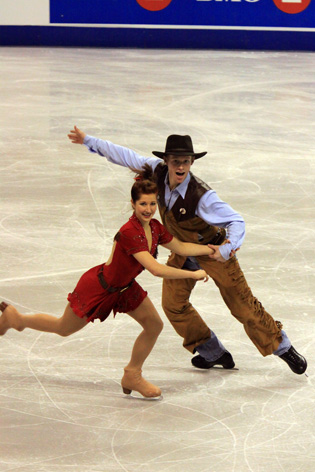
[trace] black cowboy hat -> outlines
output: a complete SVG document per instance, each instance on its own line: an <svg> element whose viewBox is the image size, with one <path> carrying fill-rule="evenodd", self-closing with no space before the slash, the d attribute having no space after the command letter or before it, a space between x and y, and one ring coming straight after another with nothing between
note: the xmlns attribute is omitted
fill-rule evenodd
<svg viewBox="0 0 315 472"><path fill-rule="evenodd" d="M203 157L208 152L194 153L192 141L191 137L188 135L180 136L182 135L170 135L167 139L165 148L165 152L152 151L153 154L158 157L163 158L168 155L187 156L192 156L196 159Z"/></svg>

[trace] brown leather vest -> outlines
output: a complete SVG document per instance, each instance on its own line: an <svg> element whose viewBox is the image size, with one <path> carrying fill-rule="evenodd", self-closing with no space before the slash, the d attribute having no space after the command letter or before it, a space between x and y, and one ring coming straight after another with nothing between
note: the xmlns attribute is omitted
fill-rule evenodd
<svg viewBox="0 0 315 472"><path fill-rule="evenodd" d="M168 230L172 234L180 240L187 242L192 242L200 244L222 244L225 238L226 233L224 229L219 227L210 225L196 215L196 210L199 200L207 191L212 189L207 184L195 176L191 173L191 177L184 200L180 195L177 199L171 210L168 210L165 200L165 180L168 170L167 165L161 163L156 168L154 172L156 178L158 189L158 202L160 214L164 225Z"/></svg>

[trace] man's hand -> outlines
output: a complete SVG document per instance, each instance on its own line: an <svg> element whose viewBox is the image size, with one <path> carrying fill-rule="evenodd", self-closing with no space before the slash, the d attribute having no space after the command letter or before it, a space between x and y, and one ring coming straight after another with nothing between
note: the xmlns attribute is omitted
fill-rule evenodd
<svg viewBox="0 0 315 472"><path fill-rule="evenodd" d="M230 258L234 256L237 251L239 251L240 248L235 249L237 250L231 250L230 254Z"/></svg>
<svg viewBox="0 0 315 472"><path fill-rule="evenodd" d="M214 253L209 255L209 259L210 258L219 262L223 262L222 263L226 262L226 259L224 259L219 250L220 246L218 245L214 245L208 244L207 246L213 250L214 252Z"/></svg>
<svg viewBox="0 0 315 472"><path fill-rule="evenodd" d="M70 139L72 143L77 144L83 144L86 134L75 126L74 125L74 129L69 132L68 137Z"/></svg>
<svg viewBox="0 0 315 472"><path fill-rule="evenodd" d="M214 252L213 254L209 255L210 258L223 263L227 260L223 258L219 249L220 247L220 245L214 245L208 244L207 246L213 250ZM234 256L235 254L240 248L235 249L237 250L231 250L230 254L229 255L230 258ZM221 246L225 244L230 243L230 241L231 240L227 239L221 244Z"/></svg>

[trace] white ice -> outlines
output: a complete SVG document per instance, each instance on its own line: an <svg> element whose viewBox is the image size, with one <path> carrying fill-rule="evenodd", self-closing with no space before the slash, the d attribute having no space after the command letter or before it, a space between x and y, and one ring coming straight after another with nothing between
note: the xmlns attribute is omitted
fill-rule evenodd
<svg viewBox="0 0 315 472"><path fill-rule="evenodd" d="M43 312L61 316L69 294L84 271L109 257L113 235L131 213L129 202L133 176L127 169L109 164L106 160L69 141L66 135L74 124L91 135L105 138L149 156L153 150L163 150L168 134L191 134L196 152L207 150L209 154L196 162L192 170L245 218L247 235L238 257L252 290L275 319L280 319L295 348L308 359L308 377L295 375L283 361L273 356L263 358L249 340L240 324L230 315L213 283L199 284L191 297L194 304L234 357L238 370L199 371L191 366L191 358L160 308L161 280L143 272L138 281L148 290L166 325L144 369L144 376L163 389L162 401L145 401L124 396L119 383L139 326L126 315L120 314L104 323L97 323L68 338L27 330L21 333L12 330L0 339L0 470L28 472L271 472L310 472L315 470L314 365L315 358L314 301L315 265L314 186L314 96L315 56L311 53L157 50L1 48L0 124L1 233L0 298L26 313ZM165 263L168 251L160 250L159 260Z"/></svg>

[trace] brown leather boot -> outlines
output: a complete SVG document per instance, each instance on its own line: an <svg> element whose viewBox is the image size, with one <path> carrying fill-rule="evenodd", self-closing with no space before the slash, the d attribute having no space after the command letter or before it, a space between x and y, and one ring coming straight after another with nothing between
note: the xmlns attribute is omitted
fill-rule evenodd
<svg viewBox="0 0 315 472"><path fill-rule="evenodd" d="M133 390L139 392L143 397L150 398L158 397L162 394L160 388L150 383L143 378L141 374L143 372L140 370L133 370L124 368L124 375L121 381L121 385L124 393L129 395Z"/></svg>

